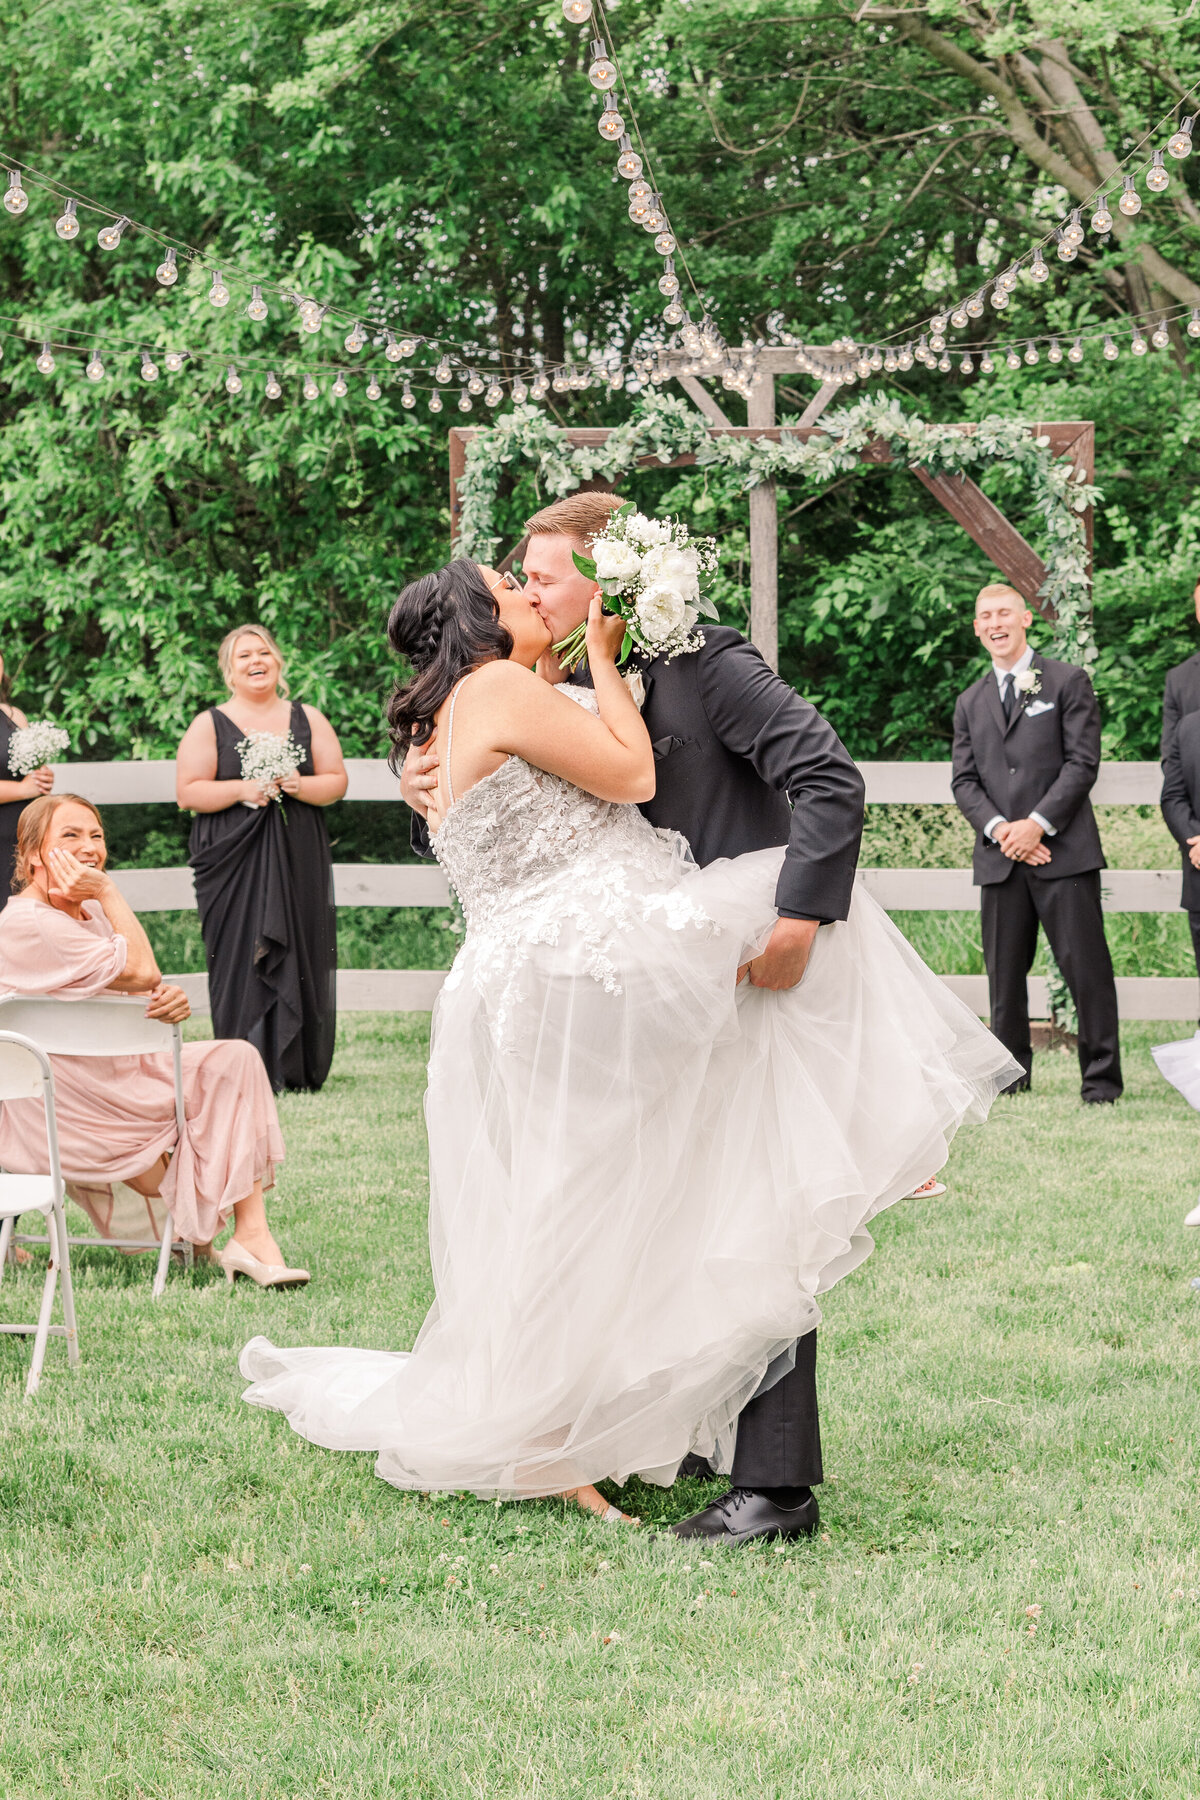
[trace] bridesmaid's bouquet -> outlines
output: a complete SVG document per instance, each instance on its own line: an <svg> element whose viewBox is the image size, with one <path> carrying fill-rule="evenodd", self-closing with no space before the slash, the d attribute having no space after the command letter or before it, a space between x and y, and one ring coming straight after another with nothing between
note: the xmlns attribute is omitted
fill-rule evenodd
<svg viewBox="0 0 1200 1800"><path fill-rule="evenodd" d="M10 772L19 777L23 777L49 764L68 749L70 740L67 732L49 721L31 721L27 726L16 729L9 739L8 763Z"/></svg>
<svg viewBox="0 0 1200 1800"><path fill-rule="evenodd" d="M720 553L712 537L692 538L687 525L676 519L653 519L642 514L629 502L613 515L605 531L592 540L592 556L573 553L578 569L600 586L606 610L623 618L627 626L619 659L624 664L634 646L650 657L664 655L668 658L700 649L705 639L693 629L701 615L716 620L717 608L700 593L700 575L715 570ZM586 622L553 647L563 666L573 671L585 658Z"/></svg>
<svg viewBox="0 0 1200 1800"><path fill-rule="evenodd" d="M284 734L257 732L246 734L238 747L243 779L266 783L271 796L282 808L282 798L278 784L298 770L304 758L304 752L296 743L290 731ZM255 802L243 801L243 805L254 808Z"/></svg>

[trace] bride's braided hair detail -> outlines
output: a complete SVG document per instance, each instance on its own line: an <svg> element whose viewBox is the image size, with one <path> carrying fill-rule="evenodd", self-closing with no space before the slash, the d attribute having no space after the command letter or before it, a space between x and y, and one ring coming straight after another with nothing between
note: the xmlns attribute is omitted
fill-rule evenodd
<svg viewBox="0 0 1200 1800"><path fill-rule="evenodd" d="M437 712L458 681L481 662L508 658L513 648L512 636L500 621L498 605L474 562L461 558L407 585L395 601L388 622L388 638L392 649L410 661L414 679L396 682L386 707L392 746L388 761L397 771L410 747L424 745L433 733Z"/></svg>

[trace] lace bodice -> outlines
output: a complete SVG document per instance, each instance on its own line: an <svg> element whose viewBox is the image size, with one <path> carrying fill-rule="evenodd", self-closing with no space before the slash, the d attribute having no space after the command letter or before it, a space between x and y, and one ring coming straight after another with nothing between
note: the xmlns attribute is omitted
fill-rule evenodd
<svg viewBox="0 0 1200 1800"><path fill-rule="evenodd" d="M652 827L635 806L604 801L514 755L452 802L431 845L463 907L467 939L447 982L453 988L469 972L476 985L493 991L498 1004L492 1018L501 1032L518 992L523 964L537 946L559 947L568 926L585 971L612 993L621 993L619 935L658 914L669 928L716 931L714 923L678 887L693 859L681 835ZM559 691L591 711L597 707L591 690L568 686ZM446 768L450 766L454 701L447 729Z"/></svg>

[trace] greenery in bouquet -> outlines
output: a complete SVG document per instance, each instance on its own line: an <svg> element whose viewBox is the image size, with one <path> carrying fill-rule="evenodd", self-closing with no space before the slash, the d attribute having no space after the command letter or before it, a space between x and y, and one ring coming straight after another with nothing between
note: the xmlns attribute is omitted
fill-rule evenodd
<svg viewBox="0 0 1200 1800"><path fill-rule="evenodd" d="M607 612L620 616L627 626L618 661L624 663L635 647L648 657L684 655L701 647L704 635L695 629L700 617L718 618L716 606L701 593L700 578L716 569L720 555L713 537L694 537L680 519L647 517L628 502L615 513L605 531L593 538L590 556L574 553L575 564L586 577L599 585ZM585 658L586 622L553 647L563 666L573 671Z"/></svg>

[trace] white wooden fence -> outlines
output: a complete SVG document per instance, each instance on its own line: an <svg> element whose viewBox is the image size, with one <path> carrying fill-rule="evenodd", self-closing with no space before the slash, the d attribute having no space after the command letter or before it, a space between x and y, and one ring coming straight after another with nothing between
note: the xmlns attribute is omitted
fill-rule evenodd
<svg viewBox="0 0 1200 1800"><path fill-rule="evenodd" d="M339 906L438 906L447 904L448 892L442 871L433 865L335 864L335 897ZM56 790L78 792L98 804L174 803L175 764L165 761L63 764L56 767ZM863 869L858 879L888 911L978 911L979 898L968 869ZM338 1005L345 1010L429 1010L444 977L440 970L340 970L338 976ZM870 804L952 804L950 763L878 762L861 764ZM1152 1019L1200 1018L1200 982L1191 978L1118 978L1118 997L1123 1017ZM1179 906L1180 872L1178 867L1153 871L1107 870L1103 878L1104 907L1113 912L1171 912ZM136 911L188 910L196 906L191 870L183 868L113 871L119 886ZM1162 776L1158 763L1104 763L1092 799L1101 804L1158 804ZM348 759L348 800L401 803L396 779L383 761ZM987 984L983 976L945 976L945 983L984 1016L987 1012ZM207 1007L206 976L177 977L198 1011ZM1030 1003L1035 1017L1047 1014L1045 981L1030 978Z"/></svg>

